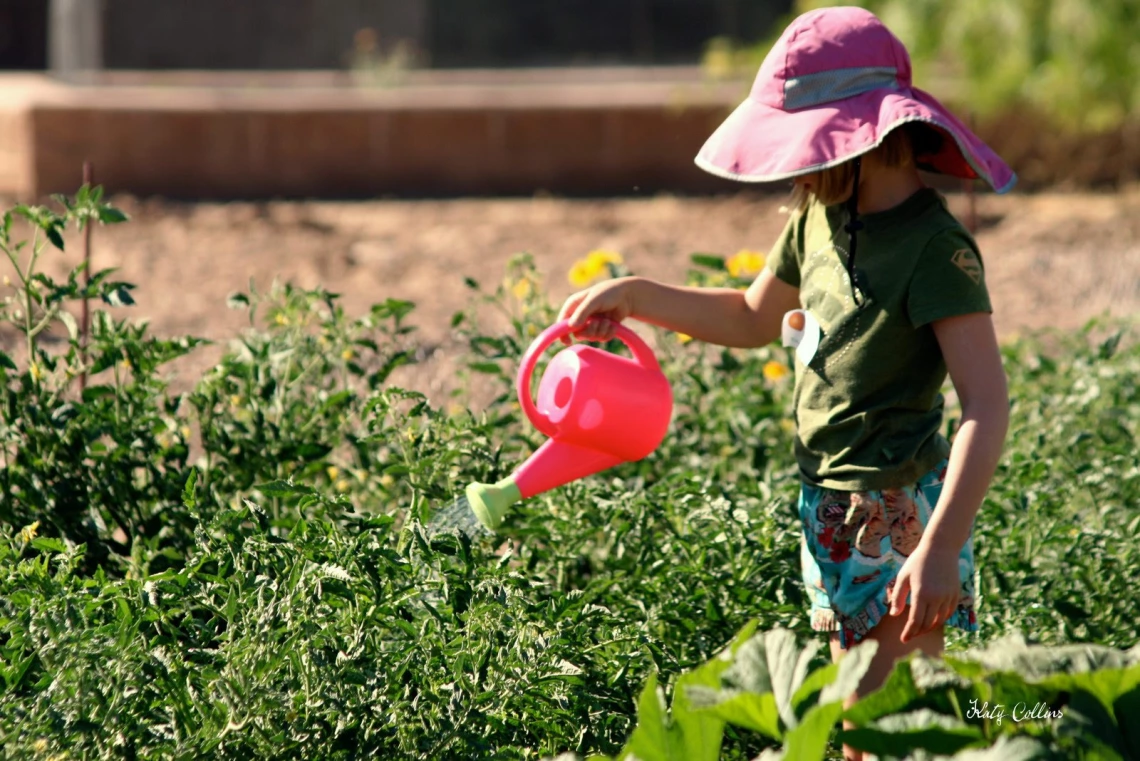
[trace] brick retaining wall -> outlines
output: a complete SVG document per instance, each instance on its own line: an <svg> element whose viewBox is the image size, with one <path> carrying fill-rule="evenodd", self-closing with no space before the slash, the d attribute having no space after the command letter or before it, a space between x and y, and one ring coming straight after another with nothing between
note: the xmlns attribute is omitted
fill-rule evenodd
<svg viewBox="0 0 1140 761"><path fill-rule="evenodd" d="M145 86L146 75L122 76L111 83L74 87L26 75L0 84L7 107L0 115L0 192L28 198L75 190L84 159L95 162L97 180L111 191L182 198L371 197L386 195L530 194L541 190L561 194L626 194L636 191L711 191L734 185L701 172L691 162L701 144L746 91L742 83L707 85L690 68L462 74L422 73L395 87L351 87L338 78L321 87L322 75L260 75L245 87L239 74L201 78L201 85L190 74L161 86Z"/></svg>

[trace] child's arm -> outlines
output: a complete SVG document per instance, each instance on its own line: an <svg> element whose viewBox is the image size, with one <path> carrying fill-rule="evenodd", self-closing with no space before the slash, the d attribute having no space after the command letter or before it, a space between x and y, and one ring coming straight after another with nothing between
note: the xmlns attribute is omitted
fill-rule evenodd
<svg viewBox="0 0 1140 761"><path fill-rule="evenodd" d="M975 517L987 491L1001 454L1008 426L1009 410L1007 383L990 314L980 312L935 321L933 326L962 408L962 419L953 443L941 496L918 547L901 569L892 600L892 615L898 615L905 604L907 591L911 593L911 615L901 637L905 641L943 622L954 612L959 592L958 556L970 534Z"/></svg>
<svg viewBox="0 0 1140 761"><path fill-rule="evenodd" d="M799 307L799 289L774 277L766 268L746 291L727 288L706 288L675 286L637 277L622 278L605 282L569 297L561 309L560 319L568 319L575 330L582 328L590 318L600 318L578 333L578 337L593 340L607 340L613 337L614 324L631 317L691 336L695 339L724 346L748 348L764 346L779 336L783 314Z"/></svg>

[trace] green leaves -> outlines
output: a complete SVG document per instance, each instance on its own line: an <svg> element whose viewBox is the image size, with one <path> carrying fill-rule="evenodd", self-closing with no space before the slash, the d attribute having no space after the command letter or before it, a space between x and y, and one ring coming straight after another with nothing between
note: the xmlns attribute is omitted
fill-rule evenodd
<svg viewBox="0 0 1140 761"><path fill-rule="evenodd" d="M869 667L877 646L872 640L853 649L838 663L810 670L817 660L818 642L811 642L804 650L799 649L791 632L779 629L754 636L738 648L730 665L723 669L718 686L691 689L686 693L695 708L718 717L729 724L757 732L783 745L783 758L801 761L818 761L824 758L832 731L843 710L843 702L855 689Z"/></svg>
<svg viewBox="0 0 1140 761"><path fill-rule="evenodd" d="M79 328L61 312L48 321L58 340L36 347L36 381L20 349L1 356L0 473L0 741L18 757L42 756L36 741L76 757L502 758L512 761L562 753L731 761L835 757L842 738L927 759L960 745L959 759L1135 756L1138 701L1135 645L1137 485L1135 477L1140 354L1127 336L1113 343L1098 326L1053 357L1027 340L1006 348L1016 430L977 528L984 649L966 653L954 637L945 660L912 659L896 667L883 687L844 713L843 702L865 672L872 647L855 648L838 664L828 664L808 626L799 574L796 469L787 417L791 384L765 379L763 367L782 356L775 350L711 352L663 334L656 346L678 403L669 436L655 454L520 503L495 538L423 532L423 521L473 481L493 482L512 472L542 441L512 406L513 365L553 313L525 256L512 263L507 284L482 297L505 318L503 330L482 329L473 310L455 323L467 373L484 370L489 402L475 411L398 388L405 366L426 351L412 339L410 303L387 300L358 317L345 314L335 294L286 286L233 298L250 316L250 328L183 394L165 385L166 363L197 349L198 339L163 339L101 308L93 314L83 394L74 383ZM77 269L67 278L30 277L36 322L72 299L124 291L109 271L93 273L90 290ZM976 713L974 700L1064 714L998 723ZM1043 648L995 642L1004 629L1023 629L1044 642L1101 641L1114 647Z"/></svg>

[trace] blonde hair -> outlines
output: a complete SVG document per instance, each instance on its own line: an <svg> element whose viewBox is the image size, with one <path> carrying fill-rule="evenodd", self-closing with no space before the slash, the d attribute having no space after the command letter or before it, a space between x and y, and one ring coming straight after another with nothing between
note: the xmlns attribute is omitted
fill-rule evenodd
<svg viewBox="0 0 1140 761"><path fill-rule="evenodd" d="M942 137L935 129L919 123L907 123L888 132L878 146L866 155L871 156L880 164L890 167L903 167L916 164L916 157L938 152ZM822 205L829 206L844 202L850 197L854 176L854 163L852 159L841 164L817 172L813 189L809 191L800 184L794 186L788 207L792 212L804 210L813 195Z"/></svg>

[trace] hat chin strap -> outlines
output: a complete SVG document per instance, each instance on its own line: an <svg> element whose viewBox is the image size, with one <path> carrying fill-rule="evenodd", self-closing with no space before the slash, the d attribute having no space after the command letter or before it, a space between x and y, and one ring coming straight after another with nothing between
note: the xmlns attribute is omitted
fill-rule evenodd
<svg viewBox="0 0 1140 761"><path fill-rule="evenodd" d="M854 164L853 185L851 195L847 203L847 208L849 220L844 227L849 236L849 250L847 260L847 271L854 301L857 308L861 308L865 305L866 301L863 295L856 285L855 263L857 246L857 232L865 227L858 217L858 200L861 169L861 157L855 157Z"/></svg>

